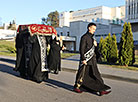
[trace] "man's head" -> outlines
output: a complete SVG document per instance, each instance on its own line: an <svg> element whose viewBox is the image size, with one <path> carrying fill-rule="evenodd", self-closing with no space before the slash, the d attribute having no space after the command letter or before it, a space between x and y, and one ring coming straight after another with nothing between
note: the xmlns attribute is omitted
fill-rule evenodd
<svg viewBox="0 0 138 102"><path fill-rule="evenodd" d="M87 27L88 31L92 34L94 34L94 33L96 30L96 24L94 23L89 23Z"/></svg>

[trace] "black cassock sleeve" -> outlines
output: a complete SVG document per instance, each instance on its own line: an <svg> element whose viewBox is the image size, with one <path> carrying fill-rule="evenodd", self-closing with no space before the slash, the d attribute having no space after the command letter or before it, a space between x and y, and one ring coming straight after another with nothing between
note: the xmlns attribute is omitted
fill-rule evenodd
<svg viewBox="0 0 138 102"><path fill-rule="evenodd" d="M98 47L95 47L95 51L96 57L97 62L101 62L101 54L98 49Z"/></svg>
<svg viewBox="0 0 138 102"><path fill-rule="evenodd" d="M80 42L80 49L79 47L81 59L82 61L87 59L84 57L86 46L86 37L82 36Z"/></svg>

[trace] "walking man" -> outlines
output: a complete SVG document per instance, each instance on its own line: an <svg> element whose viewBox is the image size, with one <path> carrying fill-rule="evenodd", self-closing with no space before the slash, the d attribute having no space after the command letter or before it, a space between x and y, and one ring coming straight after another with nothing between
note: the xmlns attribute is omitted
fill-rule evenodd
<svg viewBox="0 0 138 102"><path fill-rule="evenodd" d="M76 79L74 87L74 91L78 93L82 93L84 91L95 92L99 95L101 96L102 95L107 94L111 92L111 88L109 86L105 85L103 79L102 79L100 74L98 70L97 63L96 59L101 56L100 55L98 52L97 47L97 43L95 39L93 38L94 34L94 33L96 30L96 24L94 23L89 23L87 27L87 32L81 37L80 46L80 62L78 71L76 77Z"/></svg>

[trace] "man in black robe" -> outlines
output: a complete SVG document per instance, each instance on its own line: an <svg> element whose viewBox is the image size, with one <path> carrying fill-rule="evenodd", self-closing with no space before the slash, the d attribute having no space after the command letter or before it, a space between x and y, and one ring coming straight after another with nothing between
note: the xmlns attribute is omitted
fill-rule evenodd
<svg viewBox="0 0 138 102"><path fill-rule="evenodd" d="M109 86L105 85L103 79L102 79L100 74L98 70L96 58L97 58L101 55L98 52L97 47L97 43L95 39L93 38L95 30L96 30L96 24L92 23L89 23L87 27L88 31L81 37L80 46L80 63L77 75L76 74L76 79L74 87L74 91L78 93L80 93L84 91L89 91L98 93L98 95L101 95L110 93L111 91Z"/></svg>
<svg viewBox="0 0 138 102"><path fill-rule="evenodd" d="M62 52L60 52L62 49L62 47L60 47L60 41L56 39L56 36L55 38L51 40L50 44L50 48L48 58L48 67L50 71L54 71L54 74L58 74L59 71L61 71L61 54L60 53Z"/></svg>

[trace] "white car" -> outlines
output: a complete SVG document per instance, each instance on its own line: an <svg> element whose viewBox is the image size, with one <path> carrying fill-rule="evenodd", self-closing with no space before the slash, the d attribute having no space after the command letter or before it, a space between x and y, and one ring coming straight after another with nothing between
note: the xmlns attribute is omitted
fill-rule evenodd
<svg viewBox="0 0 138 102"><path fill-rule="evenodd" d="M0 35L0 39L13 39L14 37L15 36L10 36Z"/></svg>
<svg viewBox="0 0 138 102"><path fill-rule="evenodd" d="M0 39L5 39L6 36L4 35L0 35Z"/></svg>

